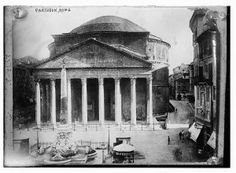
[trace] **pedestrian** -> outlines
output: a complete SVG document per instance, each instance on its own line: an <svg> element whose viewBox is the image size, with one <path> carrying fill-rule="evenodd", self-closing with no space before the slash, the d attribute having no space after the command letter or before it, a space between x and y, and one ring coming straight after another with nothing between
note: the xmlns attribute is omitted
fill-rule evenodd
<svg viewBox="0 0 236 173"><path fill-rule="evenodd" d="M184 133L184 130L183 130L179 133L181 133L182 141L183 143L185 139Z"/></svg>
<svg viewBox="0 0 236 173"><path fill-rule="evenodd" d="M175 113L177 113L177 108L175 108Z"/></svg>
<svg viewBox="0 0 236 173"><path fill-rule="evenodd" d="M182 140L182 132L183 131L179 132L179 140Z"/></svg>
<svg viewBox="0 0 236 173"><path fill-rule="evenodd" d="M170 137L168 135L168 145L170 145Z"/></svg>

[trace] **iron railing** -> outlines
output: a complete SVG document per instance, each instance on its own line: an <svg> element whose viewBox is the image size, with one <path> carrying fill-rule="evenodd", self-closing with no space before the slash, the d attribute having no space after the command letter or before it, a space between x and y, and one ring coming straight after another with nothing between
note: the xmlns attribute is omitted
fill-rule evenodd
<svg viewBox="0 0 236 173"><path fill-rule="evenodd" d="M105 123L102 125L99 123L86 124L82 124L72 123L69 127L68 125L68 129L72 129L70 130L75 131L80 130L85 131L99 131L104 130L109 128L113 130L114 131L149 131L160 130L160 128L166 129L165 128L165 122L163 121L161 122L148 123L146 122L138 122L136 125L132 124L126 124L126 123L118 125L114 123L114 124L109 123ZM30 125L19 128L15 128L15 130L26 130L28 131L32 129L34 130L43 131L56 131L56 130L61 128L60 124L59 126L58 124L56 128L50 123L42 123L39 129L36 124L30 124Z"/></svg>

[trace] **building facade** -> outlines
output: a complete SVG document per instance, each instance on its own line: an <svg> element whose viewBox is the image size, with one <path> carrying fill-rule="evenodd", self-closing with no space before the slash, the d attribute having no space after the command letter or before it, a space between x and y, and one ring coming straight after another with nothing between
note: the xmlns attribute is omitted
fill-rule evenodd
<svg viewBox="0 0 236 173"><path fill-rule="evenodd" d="M30 57L24 57L17 59L13 59L13 110L13 126L14 128L18 127L22 127L26 125L31 124L35 121L35 104L34 99L35 101L34 95L35 91L34 82L34 78L32 72L32 70L33 66L39 62L36 58Z"/></svg>
<svg viewBox="0 0 236 173"><path fill-rule="evenodd" d="M153 115L165 114L168 110L168 60L169 56L168 53L170 46L168 43L153 35L141 27L126 19L114 16L103 16L92 20L72 30L71 32L58 35L53 35L54 42L49 45L50 57L46 59L35 67L34 72L34 76L36 80L36 121L38 128L47 123L57 127L63 124L71 125L73 123L83 124L94 123L104 124L109 123L113 123L117 124L128 123L135 124L139 122L144 122L149 124L153 123Z"/></svg>
<svg viewBox="0 0 236 173"><path fill-rule="evenodd" d="M216 61L219 49L220 42L219 38L219 34L215 24L214 20L209 21L206 17L207 9L199 9L194 11L193 15L190 21L190 27L193 33L193 40L194 54L193 67L194 71L193 76L194 89L195 101L195 125L200 129L199 133L196 138L198 148L203 149L210 145L207 145L211 135L216 129ZM210 146L215 150L215 141Z"/></svg>
<svg viewBox="0 0 236 173"><path fill-rule="evenodd" d="M178 100L186 100L190 98L190 96L193 96L192 86L193 88L193 86L191 82L190 73L192 76L191 66L188 64L181 64L181 65L174 68L173 70L173 74L169 76L169 79L170 91L172 95L172 98Z"/></svg>
<svg viewBox="0 0 236 173"><path fill-rule="evenodd" d="M175 87L174 83L175 85L174 79L174 75L172 74L170 75L169 76L169 98L171 99L175 99L176 98L175 95Z"/></svg>

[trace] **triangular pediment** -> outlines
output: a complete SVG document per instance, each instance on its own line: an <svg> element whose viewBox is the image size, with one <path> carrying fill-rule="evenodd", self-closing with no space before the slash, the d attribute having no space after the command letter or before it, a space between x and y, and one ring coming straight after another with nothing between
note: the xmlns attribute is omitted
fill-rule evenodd
<svg viewBox="0 0 236 173"><path fill-rule="evenodd" d="M37 69L58 68L62 68L63 64L65 64L65 68L123 68L133 68L137 67L138 68L142 67L144 68L151 67L151 63L144 60L137 56L132 55L128 53L106 44L99 42L95 40L89 40L79 45L67 52L50 59L47 61L41 64L36 67Z"/></svg>

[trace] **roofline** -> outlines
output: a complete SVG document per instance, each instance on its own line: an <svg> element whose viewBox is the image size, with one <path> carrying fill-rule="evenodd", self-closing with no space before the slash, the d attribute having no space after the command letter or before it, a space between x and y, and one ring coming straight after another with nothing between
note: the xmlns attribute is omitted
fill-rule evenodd
<svg viewBox="0 0 236 173"><path fill-rule="evenodd" d="M68 67L70 68L66 67L64 68L67 69L150 69L150 67L114 67L116 68L108 67ZM42 70L46 71L47 70L55 70L55 71L60 69L62 68L54 68L50 67L52 68L35 68L37 69L33 68L32 70L36 71L40 71Z"/></svg>
<svg viewBox="0 0 236 173"><path fill-rule="evenodd" d="M41 65L57 58L60 56L70 52L81 46L90 41L93 41L97 43L101 44L114 50L129 56L135 58L140 61L141 61L150 65L152 65L152 63L138 57L139 56L132 55L128 53L125 51L123 51L117 48L103 42L98 41L92 38L90 38L86 40L73 46L69 48L70 49L66 51L56 55L52 57L47 58L46 60L34 66L34 68L36 68Z"/></svg>
<svg viewBox="0 0 236 173"><path fill-rule="evenodd" d="M158 42L160 42L164 44L170 48L171 48L171 45L168 43L162 40L160 40L152 38L147 38L153 40L154 40Z"/></svg>
<svg viewBox="0 0 236 173"><path fill-rule="evenodd" d="M190 20L189 25L190 28L193 33L193 31L192 26L193 22L197 16L202 15L202 16L205 15L207 9L205 8L196 8L194 11L194 12Z"/></svg>
<svg viewBox="0 0 236 173"><path fill-rule="evenodd" d="M148 32L135 32L119 31L88 31L90 32L78 33L67 33L57 34L53 34L52 36L55 40L55 37L68 37L79 36L83 35L96 34L102 34L100 33L105 34L103 33L110 34L108 33L112 34L116 33L120 34L118 33L127 34L143 34L148 35L151 33L147 31Z"/></svg>
<svg viewBox="0 0 236 173"><path fill-rule="evenodd" d="M80 29L78 28L83 27L87 27L91 25L99 24L112 23L117 23L115 22L97 22L96 20L104 18L108 18L106 17L116 19L123 21L120 23L125 23L126 22L131 24L140 29L142 30L139 32L146 32L147 30L141 26L140 26L132 21L126 18L120 17L121 16L111 15L104 15L102 16L98 16L100 17L93 18L84 23L70 31L70 33L78 33L73 31ZM119 23L121 22L117 22Z"/></svg>

